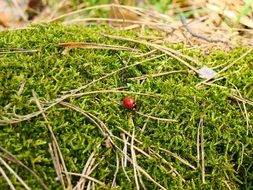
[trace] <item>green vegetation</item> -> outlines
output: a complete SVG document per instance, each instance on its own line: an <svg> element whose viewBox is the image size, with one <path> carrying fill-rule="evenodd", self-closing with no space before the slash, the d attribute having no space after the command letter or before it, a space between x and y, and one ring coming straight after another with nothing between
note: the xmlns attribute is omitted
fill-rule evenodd
<svg viewBox="0 0 253 190"><path fill-rule="evenodd" d="M58 142L69 172L81 173L91 153L96 149L94 164L98 165L90 176L102 182L111 187L117 164L117 155L119 159L119 168L116 179L117 189L132 189L136 186L134 178L134 170L132 165L129 161L125 169L131 181L129 182L122 168L121 159L123 154L114 146L103 146L106 138L92 120L80 113L62 104L58 104L45 111L48 124L41 114L26 121L9 124L16 115L25 115L39 111L32 93L33 89L44 110L58 98L83 85L90 84L81 90L85 95L66 98L64 102L69 103L100 119L115 136L123 140L123 133L119 127L127 131L131 134L135 128L135 138L142 142L134 144L150 156L150 158L135 150L137 162L155 181L167 189L236 189L250 189L253 185L253 147L252 126L253 108L252 104L253 90L252 86L253 76L253 51L240 60L222 74L224 78L212 84L196 87L202 80L179 61L161 52L156 51L149 55L139 56L153 49L137 43L112 39L101 35L103 33L126 37L140 40L137 33L126 31L118 31L103 27L92 26L88 27L76 26L48 25L41 24L26 29L0 32L0 147L9 151L38 175L50 189L62 189L61 184L56 179L56 174L50 153L48 144L52 142L47 127L50 124ZM207 55L203 55L200 50L188 49L181 44L176 45L166 44L170 47L192 57L197 57L204 64L210 67L220 66L217 71L231 63L247 51L247 47L234 49L229 52L214 51ZM136 49L136 51L130 50L94 49L74 48L63 54L63 48L57 45L63 42L84 42L123 46ZM123 97L130 94L137 99L137 111L147 115L163 118L177 119L177 123L158 120L148 119L131 110L127 110L120 104ZM8 162L17 174L33 189L41 189L40 185L34 177L20 165L12 162ZM203 121L205 183L203 183L203 167L201 170L202 159L198 160L197 138L198 128L201 133L201 121ZM142 180L147 189L159 189L157 185L150 181L146 176L142 174ZM23 189L20 183L4 166L0 164L15 186ZM7 189L8 185L0 175L0 189ZM120 140L113 138L115 145L122 150L124 145ZM152 74L162 73L170 71L180 71L152 78ZM151 75L144 80L129 79L143 75ZM5 161L9 160L4 152L0 150L0 155ZM73 186L80 178L76 176L71 176ZM172 151L172 155L158 148L162 148ZM128 146L128 155L131 159L130 145ZM96 184L97 190L106 188ZM142 61L144 62L135 66L129 66ZM240 92L244 99L238 98ZM107 75L102 80L95 80ZM183 161L174 156L178 155ZM127 140L131 144L131 137Z"/></svg>

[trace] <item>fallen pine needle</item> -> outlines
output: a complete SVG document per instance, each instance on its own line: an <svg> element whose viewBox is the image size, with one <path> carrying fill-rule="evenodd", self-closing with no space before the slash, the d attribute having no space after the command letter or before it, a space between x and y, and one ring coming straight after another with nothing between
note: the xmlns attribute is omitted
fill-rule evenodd
<svg viewBox="0 0 253 190"><path fill-rule="evenodd" d="M6 170L7 168L9 172L13 174L18 181L23 185L26 190L31 190L30 186L29 188L28 186L22 179L9 165L0 157L0 163L6 167Z"/></svg>
<svg viewBox="0 0 253 190"><path fill-rule="evenodd" d="M53 132L52 127L51 127L47 118L42 107L41 106L39 101L34 90L32 90L32 93L35 101L37 105L37 106L41 112L42 115L44 119L47 124L47 127L50 133L50 135L52 142L52 154L50 155L54 155L56 159L56 165L58 165L58 169L62 170L60 166L62 165L63 169L63 171L67 172L67 170L64 159L59 146L56 138ZM67 174L66 176L66 183L68 184L65 184L64 180L62 182L63 187L67 189L71 187L72 186L70 178ZM62 172L60 171L58 171L58 173L62 179L64 179L63 175L62 177Z"/></svg>
<svg viewBox="0 0 253 190"><path fill-rule="evenodd" d="M134 139L135 131L135 127L133 123L132 117L130 115L129 122L130 124L133 129L131 140L131 144L130 148L131 152L132 164L133 164L134 176L136 187L137 190L139 190L140 189L139 184L137 173L137 165L138 167L135 151L133 146L134 144Z"/></svg>
<svg viewBox="0 0 253 190"><path fill-rule="evenodd" d="M81 174L80 173L68 172L63 171L63 173L70 175L79 176L85 178L94 182L102 186L102 187L106 187L104 188L109 189L106 185L106 184L94 178L87 175Z"/></svg>
<svg viewBox="0 0 253 190"><path fill-rule="evenodd" d="M44 183L40 177L33 171L25 165L19 160L15 157L17 156L15 156L7 150L1 147L0 146L0 150L7 154L9 158L7 158L9 161L14 162L18 164L30 172L37 180L42 187L46 190L48 190L47 186ZM0 152L0 156L4 156L1 154ZM9 159L10 158L12 159Z"/></svg>
<svg viewBox="0 0 253 190"><path fill-rule="evenodd" d="M6 174L2 168L3 167L0 167L0 171L1 177L2 175L5 181L6 181L9 186L11 190L16 190L11 181Z"/></svg>
<svg viewBox="0 0 253 190"><path fill-rule="evenodd" d="M142 116L152 119L160 121L171 122L177 122L177 120L173 119L169 119L156 117L144 114L140 112L136 111L134 112Z"/></svg>

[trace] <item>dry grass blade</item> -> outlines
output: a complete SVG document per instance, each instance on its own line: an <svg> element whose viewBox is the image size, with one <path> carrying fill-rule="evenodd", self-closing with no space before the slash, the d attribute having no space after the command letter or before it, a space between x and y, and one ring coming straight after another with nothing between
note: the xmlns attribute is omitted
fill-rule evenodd
<svg viewBox="0 0 253 190"><path fill-rule="evenodd" d="M56 157L57 161L57 165L58 164L62 166L62 172L60 172L60 174L61 176L63 171L67 172L67 170L64 159L57 141L52 129L52 128L49 123L47 118L42 107L41 106L34 90L32 90L32 93L35 101L44 119L47 124L48 129L50 133L50 135L52 142L53 152ZM66 185L64 180L62 183L64 184L62 184L65 189L71 188L72 187L71 180L69 175L66 175ZM62 178L64 178L63 175Z"/></svg>
<svg viewBox="0 0 253 190"><path fill-rule="evenodd" d="M59 2L53 9L48 17L48 19L52 19L57 12L62 8L63 8L63 7L67 2L69 0L63 0Z"/></svg>
<svg viewBox="0 0 253 190"><path fill-rule="evenodd" d="M0 163L5 166L5 167L10 173L14 175L17 180L25 187L23 188L27 190L31 190L31 189L22 179L8 164L0 157Z"/></svg>
<svg viewBox="0 0 253 190"><path fill-rule="evenodd" d="M154 17L155 14L157 16L164 19L170 20L172 19L168 16L164 14L160 14L160 13L148 10L143 9L135 6L131 6L116 4L106 4L102 5L98 5L85 8L77 10L78 11L73 11L69 13L61 15L61 16L54 18L48 22L51 22L62 19L63 18L77 14L91 10L100 9L108 8L107 9L119 8L123 10L125 10L129 12L136 13L134 14L139 15L143 17L144 17L147 15L151 15L151 17L150 18L146 18L145 21L150 20L154 22L155 22ZM123 17L123 19L127 19L125 18Z"/></svg>
<svg viewBox="0 0 253 190"><path fill-rule="evenodd" d="M134 149L142 154L148 158L151 158L151 156L147 153L141 149L134 145L133 144ZM111 137L116 139L123 143L125 143L129 146L131 146L131 143L127 142L123 142L125 141L120 138L112 134L111 133Z"/></svg>
<svg viewBox="0 0 253 190"><path fill-rule="evenodd" d="M43 189L48 190L48 188L44 183L40 177L33 171L25 165L12 154L8 151L5 149L1 147L0 146L0 150L9 156L6 159L10 160L8 161L14 162L18 164L24 168L32 174L37 180ZM4 156L1 154L0 152L0 156Z"/></svg>
<svg viewBox="0 0 253 190"><path fill-rule="evenodd" d="M95 188L95 184L92 180L92 190L93 190L97 189Z"/></svg>
<svg viewBox="0 0 253 190"><path fill-rule="evenodd" d="M8 177L5 172L2 168L3 167L0 167L0 171L1 177L2 175L5 181L6 181L9 186L11 190L16 190L11 181Z"/></svg>
<svg viewBox="0 0 253 190"><path fill-rule="evenodd" d="M126 159L127 152L127 148L128 136L126 137L125 133L122 133L122 134L124 145L123 147L124 157L122 157L123 168L124 167L128 166L127 165L127 157Z"/></svg>

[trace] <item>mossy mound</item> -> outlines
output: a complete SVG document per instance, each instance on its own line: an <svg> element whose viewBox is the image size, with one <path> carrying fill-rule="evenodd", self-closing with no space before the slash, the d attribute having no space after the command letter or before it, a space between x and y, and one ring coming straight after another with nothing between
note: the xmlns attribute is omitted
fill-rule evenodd
<svg viewBox="0 0 253 190"><path fill-rule="evenodd" d="M253 185L253 147L252 128L253 106L246 102L234 99L231 93L240 92L243 98L252 100L253 94L252 82L253 78L253 51L226 71L222 80L216 81L214 85L208 85L200 88L195 86L202 80L179 61L165 55L153 59L149 58L162 54L159 50L152 54L140 56L140 53L146 53L152 49L136 43L110 39L100 35L104 33L138 39L138 33L126 31L118 31L105 27L89 26L91 27L52 25L37 25L27 29L0 32L0 110L0 146L9 151L38 175L50 189L62 189L61 185L58 180L48 146L51 140L47 127L50 124L58 142L69 172L81 173L90 155L96 150L94 165L98 164L90 176L102 182L111 187L117 165L117 157L119 164L115 189L132 189L136 187L133 167L130 160L124 169L129 177L129 182L122 167L122 153L114 146L103 146L106 138L92 120L81 113L61 104L57 104L46 110L47 123L41 114L21 122L12 122L11 118L37 112L39 109L34 100L32 90L36 93L41 105L45 109L57 98L62 97L73 90L92 82L80 91L84 93L82 96L65 98L64 102L79 108L103 122L112 134L122 139L124 134L119 127L131 133L135 128L135 136L140 142L134 144L150 156L145 155L135 150L137 163L158 183L167 189L240 189L250 189ZM204 64L211 67L228 65L243 54L248 48L233 49L229 52L215 51L206 56L202 55L200 50L187 49L182 44L176 45L166 44L190 56L196 56ZM134 48L139 51L85 48L74 48L63 54L63 49L58 44L63 42L79 42L100 43ZM13 169L32 189L41 189L40 184L31 174L18 164L12 162L8 162ZM203 183L203 177L202 158L198 159L197 135L201 128L201 121L203 121L205 183ZM137 101L136 111L128 110L121 105L122 98L130 93ZM147 189L160 189L143 174L142 179ZM136 112L157 117L176 119L178 122L168 122L145 117ZM4 166L0 164L15 186L22 188L20 183ZM125 145L119 139L113 138L115 145L122 150ZM0 180L0 189L8 189L8 185L1 175ZM152 74L162 73L171 71L179 71L160 76L152 77ZM71 181L74 186L80 178L72 175ZM151 75L143 80L137 80L132 78L144 75ZM4 161L8 160L5 153L1 151L0 155ZM96 189L102 189L107 188L96 184ZM161 148L170 150L173 154L161 150ZM127 153L131 159L130 145ZM130 65L147 60L135 66ZM107 75L102 80L95 80ZM237 91L230 91L236 87ZM127 140L131 144L131 137Z"/></svg>

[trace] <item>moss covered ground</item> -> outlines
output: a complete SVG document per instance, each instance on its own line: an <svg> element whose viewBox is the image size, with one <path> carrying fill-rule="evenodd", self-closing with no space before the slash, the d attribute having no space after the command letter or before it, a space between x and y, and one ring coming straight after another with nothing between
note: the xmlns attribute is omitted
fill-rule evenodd
<svg viewBox="0 0 253 190"><path fill-rule="evenodd" d="M141 40L136 32L115 30L105 27L91 26L87 27L40 24L26 29L0 32L0 155L31 189L39 189L43 188L36 178L28 171L11 159L4 150L8 150L19 160L37 174L49 189L63 189L62 185L57 177L49 147L52 139L47 127L50 125L61 150L68 172L81 173L90 155L94 154L92 167L96 166L89 176L105 184L93 182L96 189L110 189L116 175L114 189L135 189L139 185L141 189L161 189L145 173L166 189L253 189L253 148L252 125L253 109L252 105L253 95L253 51L249 52L246 56L236 61L234 65L222 73L220 80L211 83L195 86L203 80L179 61L157 50L145 55L153 49L142 44L109 38L100 34L104 33ZM188 48L181 44L162 44L195 58L205 65L220 70L234 61L247 51L249 47L233 49L228 52L215 50L206 55L201 50ZM125 50L94 48L73 48L66 51L58 44L64 42L86 42L90 43L123 46L129 48ZM121 103L122 98L129 94L137 100L136 111L126 109ZM22 185L0 161L0 165L17 189L23 189ZM0 189L8 189L8 184L0 174ZM70 175L73 188L79 180L79 176ZM40 114L28 115L39 111L39 104L45 111L44 117ZM125 154L121 153L127 138L129 145ZM74 96L74 90L82 86L81 94ZM52 103L65 96L64 100L48 108ZM176 122L168 122L157 118L176 119ZM124 160L127 154L129 159L123 168ZM131 147L131 139L138 149ZM133 77L145 76L141 80ZM152 75L169 72L160 76ZM131 163L136 159L138 165ZM156 118L147 118L148 114ZM135 174L139 183L136 185Z"/></svg>

